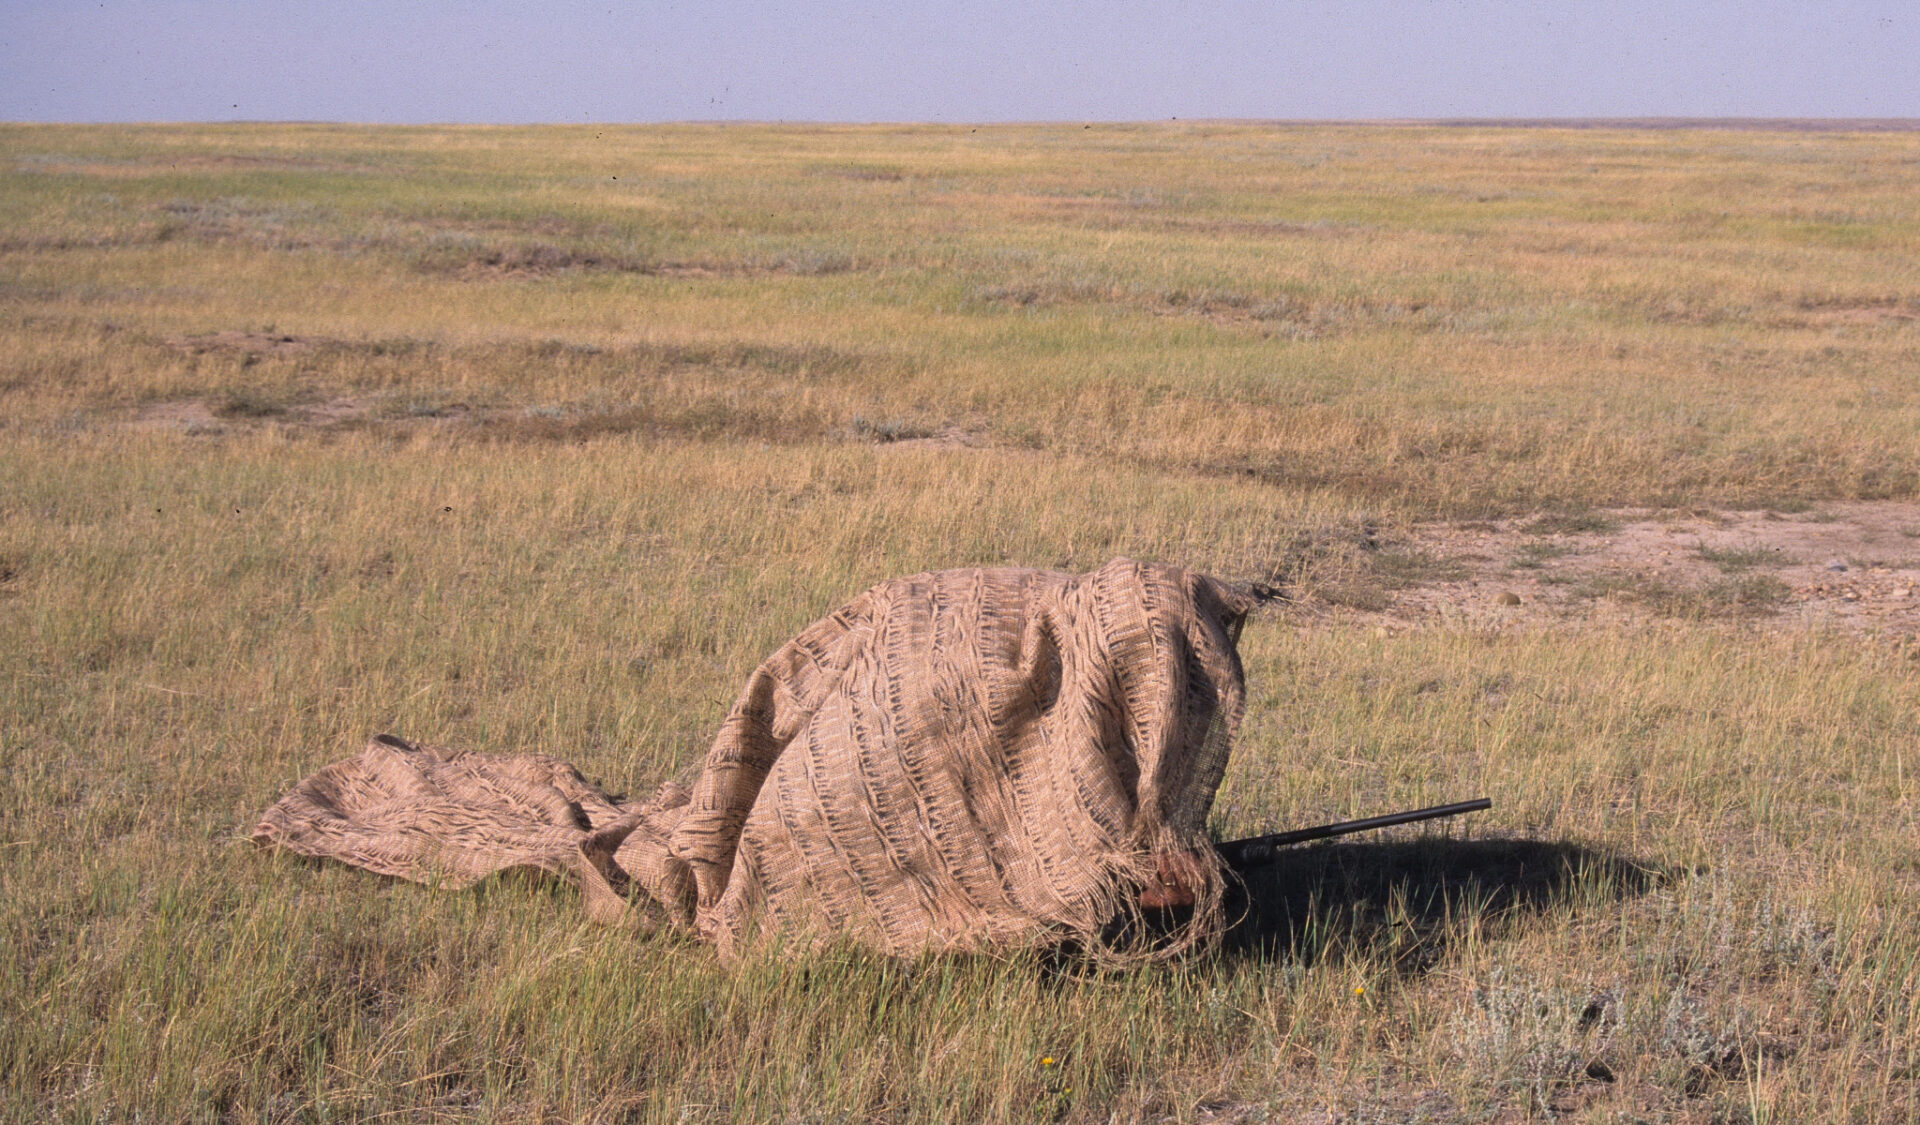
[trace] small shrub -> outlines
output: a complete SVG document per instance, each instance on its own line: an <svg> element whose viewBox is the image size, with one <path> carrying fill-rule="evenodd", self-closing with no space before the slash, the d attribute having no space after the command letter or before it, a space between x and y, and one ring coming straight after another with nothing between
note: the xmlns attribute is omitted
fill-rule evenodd
<svg viewBox="0 0 1920 1125"><path fill-rule="evenodd" d="M216 417L228 419L237 418L266 418L284 414L288 408L286 403L257 389L237 389L229 391L210 408Z"/></svg>
<svg viewBox="0 0 1920 1125"><path fill-rule="evenodd" d="M1776 567L1786 565L1788 560L1780 549L1758 546L1738 548L1714 549L1702 546L1698 550L1698 555L1701 559L1714 565L1726 574L1737 574L1756 567Z"/></svg>
<svg viewBox="0 0 1920 1125"><path fill-rule="evenodd" d="M1785 584L1773 576L1752 574L1721 579L1698 587L1678 587L1646 575L1613 574L1595 576L1576 591L1579 595L1591 598L1616 598L1643 605L1659 616L1694 619L1765 615L1774 612L1791 592Z"/></svg>
<svg viewBox="0 0 1920 1125"><path fill-rule="evenodd" d="M1589 1078L1611 1074L1600 1058L1617 1026L1612 998L1511 979L1504 970L1495 968L1484 986L1473 991L1473 1006L1457 1017L1451 1038L1468 1070L1525 1099L1528 1109L1552 1114L1556 1094Z"/></svg>
<svg viewBox="0 0 1920 1125"><path fill-rule="evenodd" d="M1761 615L1773 613L1790 593L1789 587L1779 579L1770 575L1748 574L1711 583L1702 591L1708 606L1718 614L1746 614Z"/></svg>
<svg viewBox="0 0 1920 1125"><path fill-rule="evenodd" d="M930 437L933 431L899 419L869 419L861 415L855 415L848 426L853 437L881 444Z"/></svg>
<svg viewBox="0 0 1920 1125"><path fill-rule="evenodd" d="M1577 548L1570 545L1540 541L1536 541L1524 545L1509 564L1509 569L1528 570L1541 568L1549 560L1577 553Z"/></svg>
<svg viewBox="0 0 1920 1125"><path fill-rule="evenodd" d="M1402 589L1428 583L1459 580L1467 575L1467 566L1458 560L1437 557L1426 552L1393 549L1377 551L1371 558L1373 574L1389 589Z"/></svg>

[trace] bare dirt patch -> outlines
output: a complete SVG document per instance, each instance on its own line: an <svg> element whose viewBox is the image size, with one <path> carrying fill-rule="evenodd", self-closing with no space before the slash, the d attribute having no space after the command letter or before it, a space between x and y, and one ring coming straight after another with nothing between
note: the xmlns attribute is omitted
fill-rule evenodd
<svg viewBox="0 0 1920 1125"><path fill-rule="evenodd" d="M799 441L826 437L831 432L820 417L794 416L777 409L709 402L664 404L500 406L470 403L438 395L347 395L318 400L300 400L241 390L213 399L170 400L146 404L119 422L132 430L171 431L195 437L215 437L271 429L286 435L325 438L352 431L374 431L396 438L436 435L460 440L519 443L573 443L617 437Z"/></svg>
<svg viewBox="0 0 1920 1125"><path fill-rule="evenodd" d="M1307 588L1294 611L1305 620L1357 621L1392 630L1461 622L1498 627L1573 621L1601 622L1664 618L1742 622L1772 628L1830 626L1858 632L1920 633L1920 502L1834 502L1804 511L1663 512L1624 510L1475 522L1419 524L1368 546L1380 559L1414 560L1406 565L1377 565L1359 580Z"/></svg>
<svg viewBox="0 0 1920 1125"><path fill-rule="evenodd" d="M190 399L153 402L140 408L124 423L131 429L150 431L177 431L190 434L208 434L269 424L322 430L332 427L364 423L374 411L374 402L366 398L337 397L318 402L286 402L237 394L214 400Z"/></svg>
<svg viewBox="0 0 1920 1125"><path fill-rule="evenodd" d="M205 402L195 399L157 402L143 407L129 419L127 425L135 430L177 430L191 432L217 426L217 421L211 407Z"/></svg>

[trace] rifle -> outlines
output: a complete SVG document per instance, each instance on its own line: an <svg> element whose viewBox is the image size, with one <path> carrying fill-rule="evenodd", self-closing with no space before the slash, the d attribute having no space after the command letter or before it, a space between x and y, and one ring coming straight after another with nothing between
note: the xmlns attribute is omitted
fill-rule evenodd
<svg viewBox="0 0 1920 1125"><path fill-rule="evenodd" d="M1278 849L1296 844L1425 820L1448 817L1492 808L1492 801L1485 797L1467 801L1249 838L1216 844L1216 849L1230 867L1241 870L1272 862Z"/></svg>

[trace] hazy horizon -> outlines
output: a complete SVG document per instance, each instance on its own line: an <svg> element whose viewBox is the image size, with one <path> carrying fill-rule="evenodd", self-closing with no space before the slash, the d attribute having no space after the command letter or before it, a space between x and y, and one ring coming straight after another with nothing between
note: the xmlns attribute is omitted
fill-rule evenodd
<svg viewBox="0 0 1920 1125"><path fill-rule="evenodd" d="M878 6L831 0L803 7L716 0L702 5L645 4L621 11L570 0L532 11L507 3L389 5L369 0L260 6L229 0L16 4L0 34L0 118L24 122L302 121L380 124L653 123L703 121L954 124L1192 119L1297 121L1690 119L1887 120L1920 117L1920 13L1900 3L1703 3L1680 10L1629 0L1535 5L1502 0L1387 3L1062 3L1039 9L1003 1Z"/></svg>

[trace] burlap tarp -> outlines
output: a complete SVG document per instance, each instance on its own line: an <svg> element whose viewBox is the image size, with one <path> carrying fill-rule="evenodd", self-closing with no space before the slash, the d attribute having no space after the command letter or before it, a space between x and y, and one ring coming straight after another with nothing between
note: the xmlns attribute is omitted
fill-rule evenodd
<svg viewBox="0 0 1920 1125"><path fill-rule="evenodd" d="M1221 872L1203 829L1244 704L1236 634L1253 599L1242 589L1181 568L1118 559L1087 575L985 567L922 574L882 583L803 631L755 670L725 720L691 788L669 783L641 802L618 802L552 757L468 754L380 736L360 756L321 769L265 813L255 840L417 881L463 886L508 869L535 868L577 881L596 919L640 918L688 928L732 955L758 934L850 939L891 953L1078 942L1106 949L1143 902L1195 900L1190 921L1151 952L1173 953L1218 933Z"/></svg>

